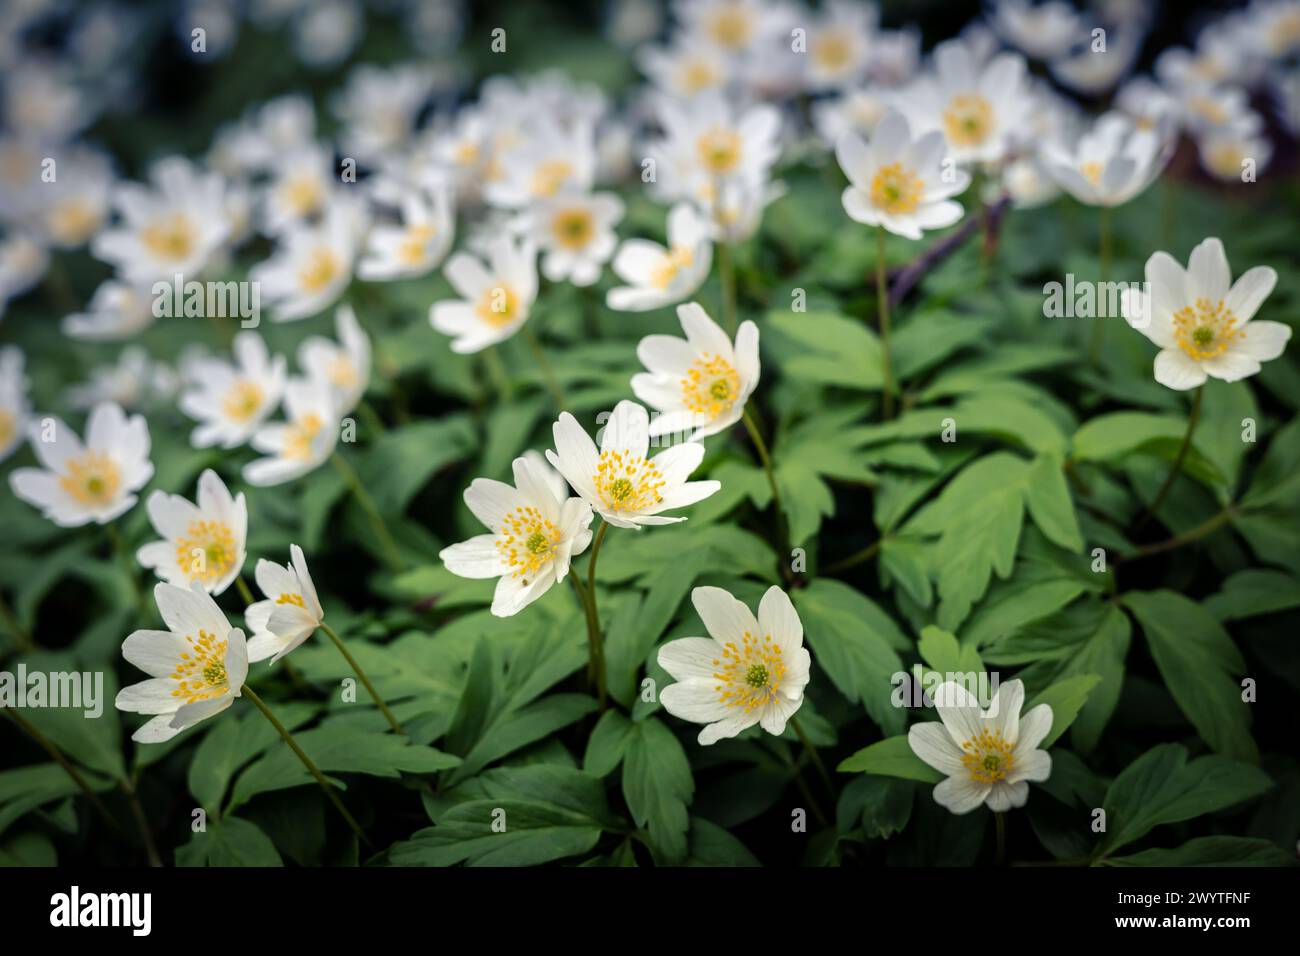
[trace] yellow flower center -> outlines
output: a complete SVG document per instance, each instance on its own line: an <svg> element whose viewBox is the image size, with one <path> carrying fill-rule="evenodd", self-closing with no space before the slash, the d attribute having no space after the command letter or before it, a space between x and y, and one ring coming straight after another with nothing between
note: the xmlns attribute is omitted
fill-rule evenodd
<svg viewBox="0 0 1300 956"><path fill-rule="evenodd" d="M283 201L293 214L299 217L305 217L315 214L323 206L324 190L318 176L308 173L294 177L286 182L280 191Z"/></svg>
<svg viewBox="0 0 1300 956"><path fill-rule="evenodd" d="M1013 745L1004 739L1000 730L990 731L986 729L962 744L963 755L960 759L969 772L973 781L984 784L991 784L1005 779L1014 766Z"/></svg>
<svg viewBox="0 0 1300 956"><path fill-rule="evenodd" d="M121 486L121 473L116 463L108 456L92 450L80 457L69 459L65 466L67 473L60 478L60 486L83 506L106 506L114 500Z"/></svg>
<svg viewBox="0 0 1300 956"><path fill-rule="evenodd" d="M464 166L473 166L478 164L481 154L480 145L472 141L465 141L457 145L454 151L454 158L457 163Z"/></svg>
<svg viewBox="0 0 1300 956"><path fill-rule="evenodd" d="M206 583L217 581L230 571L234 564L237 554L233 531L225 522L204 520L191 522L184 536L176 541L176 558L178 566L189 571L191 580Z"/></svg>
<svg viewBox="0 0 1300 956"><path fill-rule="evenodd" d="M1221 142L1213 145L1208 151L1206 157L1207 164L1213 172L1224 178L1232 178L1242 173L1242 162L1244 158L1242 150L1234 142Z"/></svg>
<svg viewBox="0 0 1300 956"><path fill-rule="evenodd" d="M960 146L977 146L984 142L992 130L994 114L991 105L983 96L976 94L962 94L953 97L943 115L943 121L945 132L949 141Z"/></svg>
<svg viewBox="0 0 1300 956"><path fill-rule="evenodd" d="M1268 44L1275 55L1284 55L1300 44L1300 11L1293 10L1283 14L1274 21L1268 33Z"/></svg>
<svg viewBox="0 0 1300 956"><path fill-rule="evenodd" d="M849 37L841 33L827 33L823 32L814 39L810 49L810 53L815 63L823 69L832 72L841 70L850 65L852 60L853 44Z"/></svg>
<svg viewBox="0 0 1300 956"><path fill-rule="evenodd" d="M590 212L582 207L560 211L552 218L551 225L552 234L558 245L566 249L577 251L585 248L591 241L595 232L595 224Z"/></svg>
<svg viewBox="0 0 1300 956"><path fill-rule="evenodd" d="M660 289L667 289L677 277L681 270L690 266L694 260L694 253L689 247L677 246L665 254L659 265L655 267L651 274L650 280L653 287Z"/></svg>
<svg viewBox="0 0 1300 956"><path fill-rule="evenodd" d="M1085 178L1095 186L1099 186L1104 169L1103 164L1097 161L1088 161L1080 165L1080 171Z"/></svg>
<svg viewBox="0 0 1300 956"><path fill-rule="evenodd" d="M520 578L525 585L547 564L553 560L562 536L560 530L533 506L518 506L504 517L495 546L510 575L515 578Z"/></svg>
<svg viewBox="0 0 1300 956"><path fill-rule="evenodd" d="M318 247L308 254L304 265L299 269L298 276L300 285L303 291L310 293L320 292L335 280L341 273L342 265L339 257L330 248Z"/></svg>
<svg viewBox="0 0 1300 956"><path fill-rule="evenodd" d="M565 160L552 160L542 164L535 170L532 182L532 192L534 196L544 198L554 196L573 173L573 165Z"/></svg>
<svg viewBox="0 0 1300 956"><path fill-rule="evenodd" d="M328 366L327 375L330 382L341 389L351 389L358 383L359 379L356 369L350 359L345 355L340 354Z"/></svg>
<svg viewBox="0 0 1300 956"><path fill-rule="evenodd" d="M692 60L682 68L679 83L682 90L688 94L693 94L717 85L719 78L717 70L708 62L701 60Z"/></svg>
<svg viewBox="0 0 1300 956"><path fill-rule="evenodd" d="M1193 97L1189 105L1193 111L1214 125L1219 125L1225 122L1228 118L1227 112L1220 103L1211 97L1202 95Z"/></svg>
<svg viewBox="0 0 1300 956"><path fill-rule="evenodd" d="M1237 318L1225 305L1223 299L1215 302L1202 298L1191 305L1178 310L1173 316L1175 338L1180 348L1192 359L1200 361L1221 355L1228 350L1233 340L1246 335L1244 328L1239 328Z"/></svg>
<svg viewBox="0 0 1300 956"><path fill-rule="evenodd" d="M183 260L192 255L195 244L195 229L189 218L183 213L179 212L158 218L142 230L142 242L157 258L175 261Z"/></svg>
<svg viewBox="0 0 1300 956"><path fill-rule="evenodd" d="M633 456L620 451L607 451L600 454L593 480L597 495L607 510L614 512L637 513L648 509L661 502L665 480L656 465L646 458Z"/></svg>
<svg viewBox="0 0 1300 956"><path fill-rule="evenodd" d="M511 324L517 317L520 303L514 290L505 286L497 286L486 291L475 311L479 318L490 326L500 328Z"/></svg>
<svg viewBox="0 0 1300 956"><path fill-rule="evenodd" d="M697 358L680 383L685 406L691 412L714 420L733 406L740 392L740 378L734 367L720 355L707 353Z"/></svg>
<svg viewBox="0 0 1300 956"><path fill-rule="evenodd" d="M707 35L719 46L731 50L742 48L747 44L752 32L752 26L749 18L744 10L739 9L737 5L730 5L716 11L709 20L705 27Z"/></svg>
<svg viewBox="0 0 1300 956"><path fill-rule="evenodd" d="M890 215L904 215L912 213L918 208L924 193L924 182L910 170L906 168L900 163L894 163L879 168L873 177L869 192L872 203L878 208Z"/></svg>
<svg viewBox="0 0 1300 956"><path fill-rule="evenodd" d="M423 263L427 255L429 241L436 235L436 229L430 224L416 224L408 228L398 248L398 255L401 262L409 266L417 266Z"/></svg>
<svg viewBox="0 0 1300 956"><path fill-rule="evenodd" d="M16 423L15 416L7 409L0 408L0 450L6 449L12 443L16 436Z"/></svg>
<svg viewBox="0 0 1300 956"><path fill-rule="evenodd" d="M80 244L96 231L103 218L93 206L80 197L60 201L50 212L47 225L50 233L57 241L68 244Z"/></svg>
<svg viewBox="0 0 1300 956"><path fill-rule="evenodd" d="M254 416L262 406L264 395L262 388L250 379L240 379L231 385L222 401L222 410L227 417L237 422L245 422Z"/></svg>
<svg viewBox="0 0 1300 956"><path fill-rule="evenodd" d="M200 630L197 637L185 636L190 650L182 653L171 678L177 681L178 685L172 692L172 696L179 698L186 704L213 699L228 693L228 677L224 661L227 649L227 640L218 640L208 632Z"/></svg>
<svg viewBox="0 0 1300 956"><path fill-rule="evenodd" d="M738 133L733 130L724 128L714 128L698 138L696 148L700 163L707 172L716 175L731 173L739 164L742 153L742 141Z"/></svg>
<svg viewBox="0 0 1300 956"><path fill-rule="evenodd" d="M739 646L732 640L724 644L721 658L713 659L714 672L712 676L721 683L714 686L720 702L730 708L735 707L748 713L776 699L787 669L781 649L767 634L760 640L745 631Z"/></svg>
<svg viewBox="0 0 1300 956"><path fill-rule="evenodd" d="M299 460L310 460L313 444L325 424L317 414L309 412L296 421L289 424L287 428L283 453L283 457Z"/></svg>
<svg viewBox="0 0 1300 956"><path fill-rule="evenodd" d="M282 605L291 605L296 606L305 610L305 602L303 597L297 593L282 592L276 600L276 603Z"/></svg>

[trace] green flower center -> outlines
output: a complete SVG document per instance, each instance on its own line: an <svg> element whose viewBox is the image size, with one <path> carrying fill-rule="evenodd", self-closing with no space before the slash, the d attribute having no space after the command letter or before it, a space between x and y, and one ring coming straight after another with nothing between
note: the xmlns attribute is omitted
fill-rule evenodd
<svg viewBox="0 0 1300 956"><path fill-rule="evenodd" d="M223 684L227 681L227 672L223 661L213 661L205 666L202 672L204 680L211 686L217 686Z"/></svg>
<svg viewBox="0 0 1300 956"><path fill-rule="evenodd" d="M629 479L623 478L618 478L610 486L610 493L616 500L623 501L627 500L634 491L632 483Z"/></svg>
<svg viewBox="0 0 1300 956"><path fill-rule="evenodd" d="M1201 346L1209 345L1214 340L1214 330L1207 326L1199 326L1193 333L1193 339L1195 343Z"/></svg>
<svg viewBox="0 0 1300 956"><path fill-rule="evenodd" d="M761 664L754 664L749 667L746 678L746 683L753 687L758 688L765 686L767 684L769 675L766 667Z"/></svg>
<svg viewBox="0 0 1300 956"><path fill-rule="evenodd" d="M714 381L709 390L712 397L720 401L727 401L731 396L731 386L729 381L723 377Z"/></svg>
<svg viewBox="0 0 1300 956"><path fill-rule="evenodd" d="M526 549L533 555L545 555L551 551L551 545L546 535L539 531L534 531L526 540L525 545Z"/></svg>

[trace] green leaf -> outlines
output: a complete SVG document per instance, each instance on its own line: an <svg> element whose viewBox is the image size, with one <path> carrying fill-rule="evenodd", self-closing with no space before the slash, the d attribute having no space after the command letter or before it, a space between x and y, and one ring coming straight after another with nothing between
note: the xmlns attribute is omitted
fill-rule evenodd
<svg viewBox="0 0 1300 956"><path fill-rule="evenodd" d="M1247 491L1240 501L1243 507L1254 510L1279 505L1295 505L1300 503L1300 417L1296 417L1275 433Z"/></svg>
<svg viewBox="0 0 1300 956"><path fill-rule="evenodd" d="M1219 592L1205 600L1203 607L1222 623L1300 607L1300 578L1286 572L1270 569L1246 569L1233 574L1225 580Z"/></svg>
<svg viewBox="0 0 1300 956"><path fill-rule="evenodd" d="M413 744L406 738L385 731L361 729L339 722L293 735L298 744L323 773L355 772L397 780L402 772L426 774L458 766L460 759L431 747ZM234 810L259 794L314 783L314 779L296 755L286 745L271 750L241 774L235 784L230 803L230 810Z"/></svg>
<svg viewBox="0 0 1300 956"><path fill-rule="evenodd" d="M891 621L884 627L878 619L882 616L870 601L838 582L817 579L810 587L795 592L794 597L805 626L805 635L819 666L848 700L860 702L874 721L887 733L898 733L905 726L905 716L902 710L893 706L891 699L894 675L903 671L902 661L890 643L889 635L895 628ZM876 613L864 616L842 609L822 596L845 589L854 594L858 603L868 605Z"/></svg>
<svg viewBox="0 0 1300 956"><path fill-rule="evenodd" d="M188 767L188 785L191 795L213 816L219 815L226 790L235 773L243 766L281 740L276 730L260 712L250 708L241 715L230 714L215 724L202 739ZM291 733L307 722L316 713L316 706L293 702L276 706L275 715Z"/></svg>
<svg viewBox="0 0 1300 956"><path fill-rule="evenodd" d="M1109 858L1104 862L1110 866L1180 867L1186 866L1242 867L1251 866L1280 867L1297 865L1295 858L1267 840L1228 836L1198 837L1174 849L1150 849L1134 854Z"/></svg>
<svg viewBox="0 0 1300 956"><path fill-rule="evenodd" d="M883 355L878 337L862 321L827 312L796 313L785 310L771 310L767 316L767 326L793 343L782 363L782 371L794 378L818 384L838 386L858 390L879 390L883 383Z"/></svg>
<svg viewBox="0 0 1300 956"><path fill-rule="evenodd" d="M635 729L631 720L617 710L608 710L601 716L588 740L583 762L583 770L597 777L604 777L613 772L623 760Z"/></svg>
<svg viewBox="0 0 1300 956"><path fill-rule="evenodd" d="M472 866L532 866L586 853L596 845L603 831L617 826L609 812L602 783L598 778L571 768L547 764L491 770L474 780L476 795L439 813L434 826L417 831L410 839L394 844L389 851L389 862L396 866L447 866L462 863Z"/></svg>
<svg viewBox="0 0 1300 956"><path fill-rule="evenodd" d="M1258 762L1258 751L1250 732L1250 706L1242 699L1241 688L1234 676L1246 673L1246 663L1224 628L1207 610L1174 591L1128 592L1122 600L1140 622L1159 671L1180 709L1214 751L1251 763Z"/></svg>
<svg viewBox="0 0 1300 956"><path fill-rule="evenodd" d="M81 793L80 787L63 768L54 763L20 767L0 772L0 835L12 824L33 810L59 799ZM82 776L93 791L102 792L113 785L109 779L84 771Z"/></svg>
<svg viewBox="0 0 1300 956"><path fill-rule="evenodd" d="M1026 711L1041 704L1047 704L1052 708L1053 719L1051 728L1039 747L1046 749L1056 742L1075 720L1093 689L1103 679L1098 674L1083 674L1067 678L1052 685L1035 696L1025 707Z"/></svg>
<svg viewBox="0 0 1300 956"><path fill-rule="evenodd" d="M1176 457L1187 429L1186 417L1135 412L1117 412L1100 416L1085 423L1074 435L1072 457L1077 461L1120 462L1132 454L1150 454L1171 461ZM1223 484L1227 478L1199 448L1204 436L1199 441L1195 436L1183 465L1183 470L1201 483L1214 486Z"/></svg>
<svg viewBox="0 0 1300 956"><path fill-rule="evenodd" d="M176 865L184 867L208 866L217 867L279 867L283 865L281 858L270 838L253 823L236 817L229 817L209 822L205 831L194 834L189 842L176 850Z"/></svg>
<svg viewBox="0 0 1300 956"><path fill-rule="evenodd" d="M761 863L740 841L725 829L703 818L696 817L691 820L689 836L689 856L685 864L689 866L718 866L757 867Z"/></svg>
<svg viewBox="0 0 1300 956"><path fill-rule="evenodd" d="M904 734L887 738L863 749L842 761L836 769L841 772L858 772L930 783L937 783L944 779L941 773L922 761L911 749L907 736Z"/></svg>
<svg viewBox="0 0 1300 956"><path fill-rule="evenodd" d="M118 713L113 705L118 689L118 682L112 670L86 670L69 654L37 653L23 658L28 674L39 672L45 675L51 694L55 693L54 682L66 683L67 699L75 699L71 691L80 688L82 706L62 708L43 706L29 706L23 710L24 718L77 764L120 781L127 777L123 758L121 726ZM101 711L97 717L87 717L86 711L92 709L88 698L96 693L93 685L103 675L96 707ZM14 679L17 675L1 674L0 681L7 677Z"/></svg>
<svg viewBox="0 0 1300 956"><path fill-rule="evenodd" d="M1033 521L1048 539L1065 550L1076 553L1083 549L1083 541L1059 456L1055 454L1043 454L1035 460L1026 477L1026 503Z"/></svg>
<svg viewBox="0 0 1300 956"><path fill-rule="evenodd" d="M1270 778L1258 768L1217 755L1203 756L1189 761L1186 748L1177 744L1164 744L1154 747L1127 767L1113 782L1107 792L1103 804L1106 814L1107 831L1098 847L1097 856L1108 857L1116 850L1141 838L1156 826L1184 821L1233 806L1263 794L1272 784Z"/></svg>
<svg viewBox="0 0 1300 956"><path fill-rule="evenodd" d="M387 514L400 514L433 473L447 464L468 457L477 445L477 433L469 417L461 415L430 421L420 421L385 433L367 452L357 468L367 490L381 511Z"/></svg>
<svg viewBox="0 0 1300 956"><path fill-rule="evenodd" d="M863 827L868 837L887 839L893 835L902 832L911 818L915 786L911 782L890 777L866 776L855 782L864 785L862 819Z"/></svg>
<svg viewBox="0 0 1300 956"><path fill-rule="evenodd" d="M627 742L622 779L623 793L636 824L648 829L652 843L668 862L679 862L687 853L688 807L694 793L694 783L689 762L679 741L661 721L653 717L634 724Z"/></svg>

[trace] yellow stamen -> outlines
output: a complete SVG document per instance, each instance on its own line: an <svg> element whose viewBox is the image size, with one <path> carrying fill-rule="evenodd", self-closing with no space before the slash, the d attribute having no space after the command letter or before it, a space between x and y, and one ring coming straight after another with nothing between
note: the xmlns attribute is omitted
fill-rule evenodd
<svg viewBox="0 0 1300 956"><path fill-rule="evenodd" d="M298 277L301 288L307 293L315 293L324 289L341 274L342 266L340 258L331 250L325 247L318 247L308 254L305 264L298 270Z"/></svg>
<svg viewBox="0 0 1300 956"><path fill-rule="evenodd" d="M237 557L237 552L232 529L223 522L212 520L192 521L184 536L176 541L176 559L178 566L189 571L191 580L206 583L217 581L231 570Z"/></svg>
<svg viewBox="0 0 1300 956"><path fill-rule="evenodd" d="M709 173L715 175L723 175L734 171L741 161L743 144L740 135L731 129L721 128L714 128L699 137L696 144L697 154L702 167Z"/></svg>
<svg viewBox="0 0 1300 956"><path fill-rule="evenodd" d="M734 367L720 355L707 353L697 358L680 382L685 406L691 412L713 420L732 408L739 395L741 379Z"/></svg>
<svg viewBox="0 0 1300 956"><path fill-rule="evenodd" d="M984 97L978 94L963 94L953 97L943 114L943 124L948 140L955 145L968 147L981 145L992 131L994 115L991 105Z"/></svg>
<svg viewBox="0 0 1300 956"><path fill-rule="evenodd" d="M196 232L195 227L184 213L177 212L157 219L143 229L141 235L144 245L158 258L175 261L183 260L192 255L195 246Z"/></svg>
<svg viewBox="0 0 1300 956"><path fill-rule="evenodd" d="M986 729L962 744L963 753L961 760L975 782L989 784L1006 779L1015 764L1013 753L1013 745L1004 739L1001 730L997 729L991 731Z"/></svg>
<svg viewBox="0 0 1300 956"><path fill-rule="evenodd" d="M642 512L662 502L662 491L666 481L657 466L648 459L620 451L605 451L600 454L593 480L597 495L608 510L614 512Z"/></svg>
<svg viewBox="0 0 1300 956"><path fill-rule="evenodd" d="M535 507L520 505L504 517L495 544L497 550L511 577L522 579L524 584L528 584L544 566L553 561L562 536L560 530Z"/></svg>
<svg viewBox="0 0 1300 956"><path fill-rule="evenodd" d="M237 422L245 422L252 418L262 406L264 395L262 388L256 383L247 379L239 379L231 385L222 400L222 410L227 417Z"/></svg>
<svg viewBox="0 0 1300 956"><path fill-rule="evenodd" d="M905 215L914 212L918 207L924 194L924 181L900 163L894 163L879 168L873 177L869 191L870 199L875 206L890 215Z"/></svg>
<svg viewBox="0 0 1300 956"><path fill-rule="evenodd" d="M101 507L110 503L115 499L121 486L121 475L118 465L108 456L90 449L80 458L69 459L65 464L66 474L60 478L60 486L83 506Z"/></svg>
<svg viewBox="0 0 1300 956"><path fill-rule="evenodd" d="M191 652L182 652L174 672L169 676L179 684L172 692L172 696L179 698L186 704L213 699L229 693L228 677L224 661L227 649L227 640L218 640L210 633L200 630L197 637L185 636Z"/></svg>
<svg viewBox="0 0 1300 956"><path fill-rule="evenodd" d="M1211 301L1200 297L1194 304L1180 309L1173 314L1174 333L1177 344L1192 359L1200 361L1221 355L1227 351L1235 339L1245 337L1246 333L1231 310L1227 309L1223 300Z"/></svg>
<svg viewBox="0 0 1300 956"><path fill-rule="evenodd" d="M776 700L787 668L781 648L766 634L759 640L746 630L739 645L732 641L723 644L722 657L711 661L715 669L712 676L721 683L714 686L719 702L730 708L738 708L747 714Z"/></svg>
<svg viewBox="0 0 1300 956"><path fill-rule="evenodd" d="M577 251L586 248L594 236L595 226L591 213L586 208L573 208L558 212L551 220L551 231L558 245L566 249Z"/></svg>

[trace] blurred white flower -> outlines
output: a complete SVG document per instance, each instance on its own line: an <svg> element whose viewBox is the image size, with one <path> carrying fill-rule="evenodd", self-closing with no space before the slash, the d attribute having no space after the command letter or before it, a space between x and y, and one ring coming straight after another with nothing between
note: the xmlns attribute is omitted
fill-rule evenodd
<svg viewBox="0 0 1300 956"><path fill-rule="evenodd" d="M141 414L128 418L119 406L106 402L95 407L88 417L85 443L61 420L50 415L30 424L30 443L42 468L18 468L9 475L9 484L17 497L41 509L46 518L63 527L75 527L91 522L106 523L130 510L137 501L136 491L149 481L155 471L149 459L150 439L147 423Z"/></svg>
<svg viewBox="0 0 1300 956"><path fill-rule="evenodd" d="M1045 166L1051 176L1078 201L1090 205L1111 207L1124 204L1145 190L1162 172L1172 153L1175 142L1166 121L1153 129L1140 129L1126 116L1111 111L1103 115L1071 145L1060 142L1045 143L1041 155Z"/></svg>
<svg viewBox="0 0 1300 956"><path fill-rule="evenodd" d="M213 595L222 594L241 572L246 557L247 507L243 492L233 497L221 478L212 469L204 469L198 480L196 502L192 503L183 497L156 490L147 498L146 509L154 531L163 539L142 546L135 555L142 566L153 570L158 577L170 584L185 588L196 583Z"/></svg>
<svg viewBox="0 0 1300 956"><path fill-rule="evenodd" d="M87 410L103 402L112 402L128 410L139 407L156 398L169 398L175 387L175 376L166 365L154 361L148 351L141 346L135 345L121 350L117 363L92 369L88 383L68 387L65 397L67 404L74 409Z"/></svg>
<svg viewBox="0 0 1300 956"><path fill-rule="evenodd" d="M54 247L75 248L84 245L107 221L111 203L111 194L115 179L109 158L99 151L76 146L57 158L55 181L43 184L40 194L42 198L40 225L42 233Z"/></svg>
<svg viewBox="0 0 1300 956"><path fill-rule="evenodd" d="M1272 158L1273 148L1271 141L1266 136L1243 133L1231 126L1221 130L1205 133L1197 139L1198 153L1202 167L1213 177L1224 182L1254 182L1256 176L1264 171Z"/></svg>
<svg viewBox="0 0 1300 956"><path fill-rule="evenodd" d="M643 48L637 52L637 61L642 70L659 90L674 97L688 99L706 91L723 89L728 81L729 65L727 58L713 45L687 36L679 36L669 45Z"/></svg>
<svg viewBox="0 0 1300 956"><path fill-rule="evenodd" d="M13 233L0 240L0 318L3 317L7 303L35 287L45 276L50 264L50 252L46 246L29 235L21 233Z"/></svg>
<svg viewBox="0 0 1300 956"><path fill-rule="evenodd" d="M537 293L536 250L530 240L517 243L508 236L499 236L491 241L487 264L467 253L457 252L445 263L444 274L461 299L433 303L429 315L434 330L453 337L451 349L461 354L477 352L512 336L527 320Z"/></svg>
<svg viewBox="0 0 1300 956"><path fill-rule="evenodd" d="M598 280L603 267L613 254L617 243L614 227L623 216L623 202L613 193L580 194L563 193L556 197L536 203L525 216L525 227L532 240L543 253L541 268L543 275L552 282L569 281L578 286L591 286Z"/></svg>
<svg viewBox="0 0 1300 956"><path fill-rule="evenodd" d="M243 478L250 484L261 487L281 484L311 472L333 454L339 435L340 419L331 388L327 383L305 379L292 379L285 388L284 405L287 421L262 425L250 440L252 447L268 456L249 463L243 468Z"/></svg>
<svg viewBox="0 0 1300 956"><path fill-rule="evenodd" d="M344 152L369 164L406 143L413 133L418 115L434 88L435 75L429 67L419 64L401 64L386 68L363 64L353 69L344 88L333 100L334 111L343 125L341 141Z"/></svg>
<svg viewBox="0 0 1300 956"><path fill-rule="evenodd" d="M262 423L277 407L285 389L286 362L283 356L270 357L265 341L257 333L245 330L236 335L233 345L235 364L213 357L196 358L183 367L182 374L191 386L179 398L179 407L188 416L201 422L191 435L191 443L197 448L215 446L234 448L249 441Z"/></svg>
<svg viewBox="0 0 1300 956"><path fill-rule="evenodd" d="M1090 30L1070 3L1059 0L1045 0L1039 3L1028 0L996 0L991 17L992 26L1005 41L1031 58L1044 61L1056 59L1064 54L1073 46L1089 38Z"/></svg>
<svg viewBox="0 0 1300 956"><path fill-rule="evenodd" d="M336 66L347 58L360 41L365 25L364 12L358 0L314 0L304 6L302 12L295 18L292 28L294 49L301 61L311 67L326 69Z"/></svg>
<svg viewBox="0 0 1300 956"><path fill-rule="evenodd" d="M298 358L299 365L309 379L328 385L332 392L336 409L340 416L346 415L355 409L368 386L371 367L371 348L369 340L362 329L350 304L343 304L337 308L335 314L337 342L318 336L310 336L299 345Z"/></svg>
<svg viewBox="0 0 1300 956"><path fill-rule="evenodd" d="M264 189L261 204L261 228L270 235L277 236L293 228L303 226L319 218L342 188L335 170L332 149L322 144L309 144L296 148L277 158L271 168L271 179Z"/></svg>
<svg viewBox="0 0 1300 956"><path fill-rule="evenodd" d="M301 548L296 544L290 544L291 563L283 566L263 559L259 560L255 570L255 579L265 598L249 606L245 612L245 621L252 633L248 643L248 656L251 663L269 658L272 665L306 641L324 621L324 613Z"/></svg>
<svg viewBox="0 0 1300 956"><path fill-rule="evenodd" d="M658 197L670 201L683 198L697 202L706 201L722 182L734 179L750 182L766 181L779 151L780 116L774 107L762 104L739 110L733 108L721 94L706 93L688 101L661 100L658 114L665 132L664 138L650 146L649 151L659 165L652 188Z"/></svg>
<svg viewBox="0 0 1300 956"><path fill-rule="evenodd" d="M594 184L595 162L593 127L586 125L571 129L539 116L530 124L530 128L516 144L496 154L499 174L484 184L484 195L489 202L500 207L515 209L525 207L534 202L554 197L562 192L585 192Z"/></svg>
<svg viewBox="0 0 1300 956"><path fill-rule="evenodd" d="M282 236L272 258L253 267L250 273L251 281L260 283L262 297L272 308L273 320L283 322L305 318L319 313L334 304L351 281L364 220L358 204L340 199L329 205L319 223L289 228Z"/></svg>
<svg viewBox="0 0 1300 956"><path fill-rule="evenodd" d="M865 77L874 49L875 35L878 24L878 11L874 4L864 4L850 0L828 0L808 22L806 29L804 59L807 88L814 91L843 88L859 82Z"/></svg>
<svg viewBox="0 0 1300 956"><path fill-rule="evenodd" d="M364 281L387 281L426 275L442 262L454 240L455 221L447 189L422 190L414 187L406 189L400 200L401 225L379 224L370 230L365 251L357 266L357 276Z"/></svg>
<svg viewBox="0 0 1300 956"><path fill-rule="evenodd" d="M0 347L0 461L5 460L17 448L28 431L31 410L30 401L27 394L28 384L24 372L25 356L16 346Z"/></svg>
<svg viewBox="0 0 1300 956"><path fill-rule="evenodd" d="M646 239L628 239L623 241L612 263L612 270L629 285L609 289L606 300L609 308L621 311L645 311L676 303L696 292L709 274L712 261L711 225L688 204L680 203L671 209L667 217L667 247Z"/></svg>

